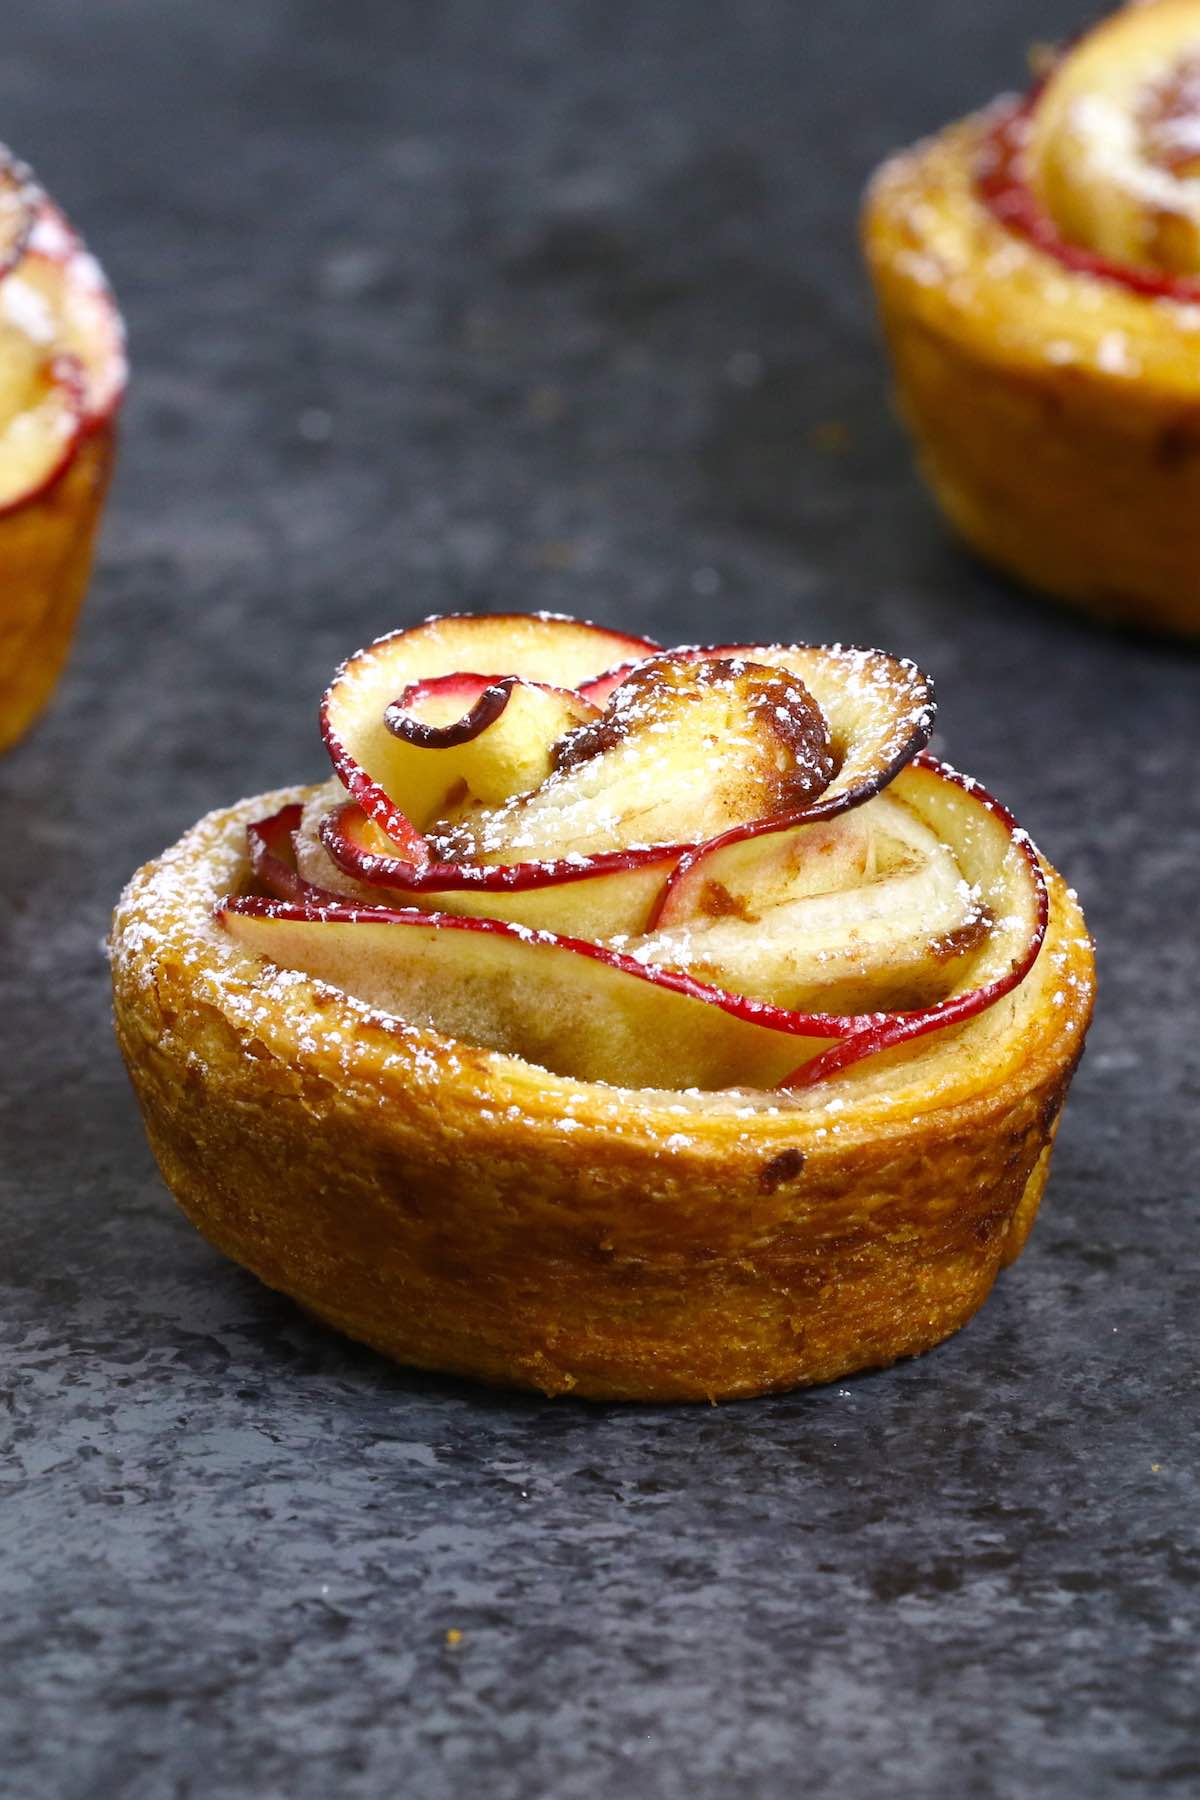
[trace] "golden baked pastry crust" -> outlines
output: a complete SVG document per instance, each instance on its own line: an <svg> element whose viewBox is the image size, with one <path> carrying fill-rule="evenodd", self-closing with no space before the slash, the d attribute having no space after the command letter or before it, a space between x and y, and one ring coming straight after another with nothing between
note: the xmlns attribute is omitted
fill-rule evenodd
<svg viewBox="0 0 1200 1800"><path fill-rule="evenodd" d="M0 612L0 752L21 737L48 703L65 665L90 576L95 542L114 461L116 430L112 417L93 428L63 473L45 493L0 516L0 582L4 587Z"/></svg>
<svg viewBox="0 0 1200 1800"><path fill-rule="evenodd" d="M1056 1121L1090 1018L1094 981L1091 945L1075 900L1052 869L1049 936L1029 978L981 1018L870 1062L802 1096L625 1090L578 1082L371 1012L357 1000L246 953L212 919L213 904L246 877L246 825L311 791L291 789L212 814L131 881L113 920L113 972L117 1034L163 1175L187 1215L215 1245L329 1324L403 1362L541 1390L604 1399L721 1399L813 1383L925 1350L954 1332L984 1300L1000 1267L1019 1253L1042 1193Z"/></svg>
<svg viewBox="0 0 1200 1800"><path fill-rule="evenodd" d="M1027 582L1110 619L1177 633L1200 633L1200 305L1150 296L1066 263L1001 222L979 191L978 172L999 115L993 108L886 162L869 187L863 221L864 245L892 358L900 410L914 437L923 471L950 521L977 551Z"/></svg>

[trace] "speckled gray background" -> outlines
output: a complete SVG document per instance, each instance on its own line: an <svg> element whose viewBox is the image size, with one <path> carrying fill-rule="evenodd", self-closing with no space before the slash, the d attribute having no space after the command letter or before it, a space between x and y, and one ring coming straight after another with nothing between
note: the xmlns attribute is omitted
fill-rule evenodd
<svg viewBox="0 0 1200 1800"><path fill-rule="evenodd" d="M3 891L0 1311L0 1789L8 1800L681 1798L1194 1794L1199 1791L1195 1319L1200 657L1087 630L970 564L945 541L891 420L852 228L859 185L880 154L1020 77L1024 44L1083 17L1077 1L849 0L376 0L8 0L0 27L0 123L90 234L124 297L137 373L102 560L75 657L52 716L0 770ZM314 702L335 660L369 635L437 608L563 607L671 636L841 636L912 653L938 676L944 747L1002 794L1077 883L1102 943L1103 1002L1031 1251L960 1338L921 1362L817 1392L716 1410L622 1410L515 1399L397 1371L320 1330L205 1248L159 1186L110 1037L101 933L123 877L213 804L320 771Z"/></svg>

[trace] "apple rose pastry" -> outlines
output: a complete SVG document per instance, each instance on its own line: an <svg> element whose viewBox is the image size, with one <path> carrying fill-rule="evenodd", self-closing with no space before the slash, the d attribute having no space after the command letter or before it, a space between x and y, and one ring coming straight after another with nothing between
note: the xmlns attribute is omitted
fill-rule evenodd
<svg viewBox="0 0 1200 1800"><path fill-rule="evenodd" d="M814 1382L927 1349L965 1321L1024 1242L1046 1178L1051 1141L1093 1004L1091 945L1075 899L996 800L925 752L934 710L929 684L914 666L874 650L782 645L676 649L544 615L437 618L378 641L339 669L320 710L333 781L256 798L210 816L131 882L114 915L116 1027L162 1171L185 1211L215 1244L325 1320L404 1362L557 1392L616 1398L718 1398Z"/></svg>
<svg viewBox="0 0 1200 1800"><path fill-rule="evenodd" d="M0 147L0 752L21 736L47 703L65 661L90 571L94 542L113 460L116 418L126 379L123 327L112 294L99 268L69 224L25 168Z"/></svg>
<svg viewBox="0 0 1200 1800"><path fill-rule="evenodd" d="M1151 0L1116 13L1062 54L1030 97L1000 102L885 164L872 183L865 210L865 244L895 365L899 399L930 483L952 523L980 552L1032 584L1116 619L1155 629L1200 633L1200 0Z"/></svg>

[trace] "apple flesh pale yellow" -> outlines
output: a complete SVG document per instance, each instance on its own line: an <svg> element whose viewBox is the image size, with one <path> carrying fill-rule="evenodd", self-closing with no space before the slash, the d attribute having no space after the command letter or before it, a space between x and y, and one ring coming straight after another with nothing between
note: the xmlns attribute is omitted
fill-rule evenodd
<svg viewBox="0 0 1200 1800"><path fill-rule="evenodd" d="M1083 246L1113 265L1195 278L1200 274L1200 199L1195 178L1197 92L1200 87L1200 11L1193 0L1157 0L1154 5L1122 8L1081 36L1060 59L1041 88L1030 119L1024 158L1031 190L1069 243Z"/></svg>
<svg viewBox="0 0 1200 1800"><path fill-rule="evenodd" d="M45 211L34 231L30 250L11 279L10 296L19 295L18 305L32 317L32 308L40 304L54 324L55 341L63 353L75 360L83 375L85 428L104 420L120 398L126 375L123 327L100 269L57 213Z"/></svg>
<svg viewBox="0 0 1200 1800"><path fill-rule="evenodd" d="M505 865L426 865L418 879L397 886L398 876L410 872L392 856L390 841L351 801L326 813L319 826L319 841L337 877L350 881L348 891L361 901L494 918L578 937L595 939L643 932L679 856L676 850L647 855L617 853L607 856ZM323 881L328 882L328 865L318 865Z"/></svg>
<svg viewBox="0 0 1200 1800"><path fill-rule="evenodd" d="M476 794L465 795L449 834L433 845L416 831L407 848L353 802L332 806L320 830L324 849L301 839L301 855L315 862L314 879L363 898L362 885L391 903L490 916L593 938L644 932L692 859L732 813L736 837L777 827L781 805L788 819L805 819L861 804L928 736L933 710L932 687L913 665L876 651L777 645L764 647L732 646L710 655L696 648L618 666L580 683L580 695L606 704L607 721L568 735L553 753L564 768L492 818ZM436 702L448 736L421 740L431 763L474 735L477 791L496 739L496 698L480 717L484 676L445 675L414 684L426 707ZM698 761L720 738L722 762L743 738L699 673L698 665L743 665L763 658L740 723L757 743L747 792L737 771L724 766L715 793L695 782ZM446 641L439 622L437 651L503 657L508 621L460 620ZM326 701L326 736L336 724L349 742L366 734L361 712L387 689L373 678L347 701L338 678ZM529 667L577 646L560 620L526 619L517 648ZM383 641L394 670L430 655L426 626ZM406 789L397 772L387 797L410 825L427 807L426 789ZM345 746L334 764L346 789L363 791ZM767 669L790 680L786 705L763 673ZM798 673L801 668L823 700L818 707ZM678 840L640 848L635 840L656 837ZM786 722L793 742L780 747L781 722ZM708 702L707 719L696 711L697 697ZM350 730L341 723L348 712L359 715ZM753 859L761 854L748 845L739 854ZM530 823L543 829L531 842Z"/></svg>
<svg viewBox="0 0 1200 1800"><path fill-rule="evenodd" d="M504 1052L577 1079L637 1087L774 1087L809 1052L830 1046L833 1033L802 1042L798 1022L784 1019L780 1029L764 1028L739 997L715 994L666 971L653 971L591 945L490 920L334 907L317 912L251 899L228 904L218 915L233 937L247 949L356 996L374 1008L471 1044Z"/></svg>
<svg viewBox="0 0 1200 1800"><path fill-rule="evenodd" d="M985 937L990 919L950 847L897 796L895 786L858 810L838 818L727 844L697 858L652 932L639 945L636 954L785 1007L839 1013L924 1006L948 993L961 975L961 960Z"/></svg>
<svg viewBox="0 0 1200 1800"><path fill-rule="evenodd" d="M386 722L389 706L416 683L469 670L493 678L508 676L573 691L588 679L654 651L656 647L645 640L553 615L496 615L446 615L385 637L350 658L339 670L321 702L321 729L334 769L362 810L390 836L401 854L418 868L430 859L423 837L396 796L397 743Z"/></svg>
<svg viewBox="0 0 1200 1800"><path fill-rule="evenodd" d="M496 805L539 785L553 772L552 748L570 729L600 717L598 709L571 691L509 677L452 675L413 684L385 709L385 724L394 740L387 772L388 794L403 796L406 817L422 834L450 801L466 795L482 805Z"/></svg>
<svg viewBox="0 0 1200 1800"><path fill-rule="evenodd" d="M948 847L987 933L954 951L954 980L929 1003L900 1012L876 1006L861 1014L806 1011L776 1005L651 959L670 950L649 940L620 949L496 920L355 905L337 897L294 901L236 897L220 904L221 922L245 946L285 967L301 969L381 1010L474 1044L508 1051L559 1073L625 1086L807 1086L863 1058L974 1017L1024 980L1039 951L1047 925L1047 889L1036 854L1003 808L975 784L928 759L901 773L895 784L912 814ZM257 829L279 846L278 820Z"/></svg>
<svg viewBox="0 0 1200 1800"><path fill-rule="evenodd" d="M919 670L877 652L790 645L658 654L579 678L580 662L607 660L617 640L593 628L537 619L433 621L390 639L346 665L326 695L322 721L339 781L357 798L325 811L328 791L251 833L253 866L269 898L231 899L220 914L245 944L412 1021L585 1078L637 1087L670 1076L671 1086L802 1084L865 1056L973 1015L1022 978L1045 932L1045 892L1036 855L983 790L915 754L929 737L932 691ZM451 656L482 670L502 659L539 673L501 676L427 666ZM604 709L544 677L551 666L605 701ZM397 855L396 815L421 854ZM389 819L361 803L376 779ZM393 762L371 736L381 720Z"/></svg>
<svg viewBox="0 0 1200 1800"><path fill-rule="evenodd" d="M485 864L554 858L565 850L583 857L655 846L689 846L719 834L739 820L777 816L801 808L827 788L834 768L826 724L803 683L788 673L732 658L683 659L666 656L645 660L612 692L603 716L565 736L555 749L556 769L545 782L496 809L463 803L429 833L441 861Z"/></svg>

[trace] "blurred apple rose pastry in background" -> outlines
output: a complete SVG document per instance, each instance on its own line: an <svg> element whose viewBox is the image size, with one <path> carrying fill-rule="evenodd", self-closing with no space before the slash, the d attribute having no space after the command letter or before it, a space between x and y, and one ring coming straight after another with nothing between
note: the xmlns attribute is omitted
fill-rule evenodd
<svg viewBox="0 0 1200 1800"><path fill-rule="evenodd" d="M328 1322L405 1362L558 1392L617 1398L718 1398L817 1381L926 1349L963 1324L1025 1241L1045 1180L1054 1130L1092 1009L1092 949L1076 899L996 799L927 753L934 698L917 667L876 650L776 644L674 649L556 616L441 617L382 639L343 664L323 699L320 722L335 776L323 786L268 794L212 815L133 879L117 907L112 938L118 1035L166 1182L212 1242Z"/></svg>
<svg viewBox="0 0 1200 1800"><path fill-rule="evenodd" d="M1200 633L1200 0L1150 0L1115 14L1063 51L1028 98L1004 100L884 164L868 192L864 241L894 362L900 406L915 438L924 470L949 519L975 548L1020 578L1109 617L1157 630Z"/></svg>
<svg viewBox="0 0 1200 1800"><path fill-rule="evenodd" d="M25 732L47 703L68 655L77 615L90 575L93 547L113 460L116 418L126 381L123 326L115 301L99 267L65 218L24 167L0 147L0 751L9 747Z"/></svg>

